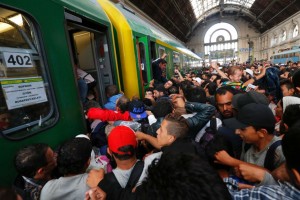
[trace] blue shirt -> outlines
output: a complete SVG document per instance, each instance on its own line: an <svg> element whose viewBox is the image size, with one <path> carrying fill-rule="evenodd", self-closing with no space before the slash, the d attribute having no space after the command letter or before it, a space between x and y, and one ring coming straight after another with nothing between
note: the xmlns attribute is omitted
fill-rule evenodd
<svg viewBox="0 0 300 200"><path fill-rule="evenodd" d="M116 101L122 96L124 95L122 94L118 94L113 96L109 98L108 97L108 101L104 106L104 108L110 110L114 110L115 112L116 108Z"/></svg>
<svg viewBox="0 0 300 200"><path fill-rule="evenodd" d="M236 181L230 178L225 178L224 181L226 184L232 196L232 199L237 200L249 200L247 199L256 200L300 200L300 190L295 187L289 183L287 182L278 182L278 185L267 185L263 186L255 187L251 189L243 189L239 191L237 190L238 186Z"/></svg>

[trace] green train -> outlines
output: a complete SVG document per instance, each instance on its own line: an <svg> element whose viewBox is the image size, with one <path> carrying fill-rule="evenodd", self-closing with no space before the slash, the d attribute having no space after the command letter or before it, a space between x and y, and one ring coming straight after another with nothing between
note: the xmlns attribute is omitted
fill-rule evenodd
<svg viewBox="0 0 300 200"><path fill-rule="evenodd" d="M98 100L101 105L107 101L104 88L108 85L115 84L129 97L135 96L142 97L144 93L144 89L152 78L151 61L164 53L168 54L167 60L168 64L166 73L169 78L173 75L174 66L181 68L198 66L200 58L182 45L164 34L157 28L151 25L120 4L115 4L105 0L45 0L41 1L35 0L1 0L0 5L0 144L1 148L0 185L10 185L16 175L13 164L14 153L20 148L29 144L39 142L48 143L53 149L65 140L87 131L83 108L80 98L75 65L92 75L96 79L99 96Z"/></svg>

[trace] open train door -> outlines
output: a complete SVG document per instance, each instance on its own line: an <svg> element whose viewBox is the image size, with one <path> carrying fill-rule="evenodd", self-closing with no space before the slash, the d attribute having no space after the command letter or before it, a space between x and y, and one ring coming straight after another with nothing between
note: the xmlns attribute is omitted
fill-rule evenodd
<svg viewBox="0 0 300 200"><path fill-rule="evenodd" d="M142 90L142 95L144 95L144 87L148 85L151 80L151 72L152 72L151 68L150 49L150 41L148 37L146 36L144 37L137 37L136 40L136 46L137 52L138 64L140 76L140 86Z"/></svg>
<svg viewBox="0 0 300 200"><path fill-rule="evenodd" d="M109 51L109 47L107 33L107 28L97 23L80 18L80 23L73 20L79 18L78 16L74 16L67 12L66 16L68 20L67 26L69 35L70 43L70 49L73 56L73 59L76 67L91 75L95 80L95 84L92 88L88 88L88 92L85 98L91 100L91 99L95 100L102 105L107 102L105 91L106 86L114 84L113 79L112 67L111 62ZM79 92L82 92L79 85Z"/></svg>

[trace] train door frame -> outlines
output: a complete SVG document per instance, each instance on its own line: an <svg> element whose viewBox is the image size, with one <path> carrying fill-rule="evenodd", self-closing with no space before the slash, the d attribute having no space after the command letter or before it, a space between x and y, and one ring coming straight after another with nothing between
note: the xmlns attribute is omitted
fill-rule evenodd
<svg viewBox="0 0 300 200"><path fill-rule="evenodd" d="M150 73L150 80L154 79L153 78L153 75L152 62L157 59L158 55L157 57L158 54L157 49L157 45L155 41L151 41L150 39L150 71L149 69Z"/></svg>
<svg viewBox="0 0 300 200"><path fill-rule="evenodd" d="M111 56L109 49L109 44L108 29L100 23L93 21L89 19L84 19L84 17L71 14L70 12L65 12L66 22L66 29L68 37L68 41L73 64L74 65L74 61L78 59L79 64L80 62L79 56L77 55L78 51L75 43L74 34L76 33L83 32L90 33L90 48L92 55L89 55L93 58L91 59L93 66L84 71L91 74L96 81L96 89L98 93L98 100L97 100L100 105L104 105L107 101L107 98L105 92L105 86L114 84L113 77L114 79L114 71L113 66L111 60ZM75 28L79 30L72 32L71 28ZM77 77L75 69L74 71L74 77ZM99 41L103 39L103 44ZM78 24L78 18L81 19ZM79 87L78 92L79 94Z"/></svg>

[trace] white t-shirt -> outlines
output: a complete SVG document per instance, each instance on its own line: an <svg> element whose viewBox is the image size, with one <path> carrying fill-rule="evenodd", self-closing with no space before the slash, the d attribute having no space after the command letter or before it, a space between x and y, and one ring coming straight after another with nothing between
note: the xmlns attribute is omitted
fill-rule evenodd
<svg viewBox="0 0 300 200"><path fill-rule="evenodd" d="M94 82L95 80L91 75L79 68L77 68L77 74L80 78L84 79L87 84L90 83Z"/></svg>
<svg viewBox="0 0 300 200"><path fill-rule="evenodd" d="M90 189L88 185L87 186L86 181L88 174L86 173L82 174L76 175L75 176L65 177L61 177L58 179L54 179L47 182L41 191L40 200L64 200L62 199L83 200L85 197L85 192L89 190Z"/></svg>

